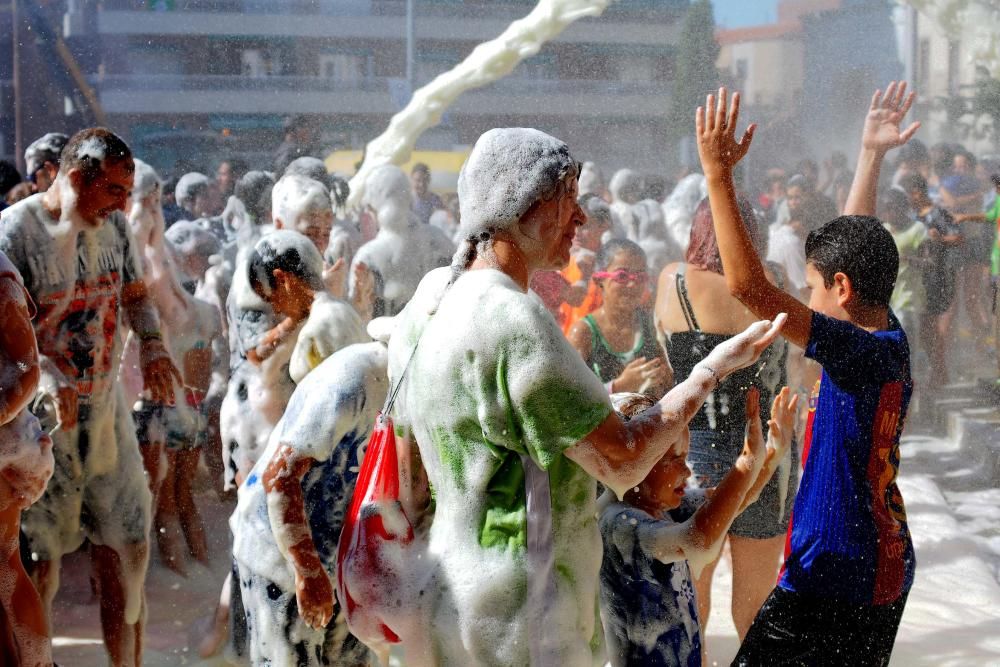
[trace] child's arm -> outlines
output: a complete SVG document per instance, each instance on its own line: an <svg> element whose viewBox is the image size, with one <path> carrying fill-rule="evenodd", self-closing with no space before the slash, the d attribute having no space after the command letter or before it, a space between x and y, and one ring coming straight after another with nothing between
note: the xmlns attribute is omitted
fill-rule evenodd
<svg viewBox="0 0 1000 667"><path fill-rule="evenodd" d="M912 105L916 93L906 94L906 84L893 81L887 87L884 98L880 89L875 92L865 121L862 137L862 144L852 185L844 210L844 215L856 215L875 216L879 173L886 152L907 142L921 125L915 121L906 130L900 131L900 124Z"/></svg>
<svg viewBox="0 0 1000 667"><path fill-rule="evenodd" d="M712 214L725 275L730 292L760 318L773 319L783 312L789 315L782 333L788 340L803 348L808 343L811 327L812 311L795 298L770 283L739 213L732 173L732 169L748 151L756 126L751 124L740 141L735 141L734 130L738 121L740 98L738 92L733 95L731 108L727 114L727 91L720 88L718 108L713 95L709 95L705 107L699 107L696 114L696 134L702 167L705 175Z"/></svg>
<svg viewBox="0 0 1000 667"><path fill-rule="evenodd" d="M318 629L326 626L333 616L334 596L332 586L318 554L307 519L301 482L316 460L298 455L291 446L282 442L264 470L262 481L266 494L269 520L277 546L295 573L297 603L299 614L310 627Z"/></svg>
<svg viewBox="0 0 1000 667"><path fill-rule="evenodd" d="M639 536L644 550L663 562L672 562L682 558L692 562L695 568L714 560L734 519L743 508L744 499L759 476L765 460L765 448L759 411L759 390L751 389L747 395L746 409L748 432L744 450L730 471L694 515L682 524L645 524L641 527Z"/></svg>
<svg viewBox="0 0 1000 667"><path fill-rule="evenodd" d="M764 487L770 480L780 465L782 469L782 478L779 482L782 510L787 492L791 460L788 456L794 432L794 425L798 404L798 395L792 395L789 387L784 387L773 400L765 461L757 478L745 497L740 512L757 500Z"/></svg>

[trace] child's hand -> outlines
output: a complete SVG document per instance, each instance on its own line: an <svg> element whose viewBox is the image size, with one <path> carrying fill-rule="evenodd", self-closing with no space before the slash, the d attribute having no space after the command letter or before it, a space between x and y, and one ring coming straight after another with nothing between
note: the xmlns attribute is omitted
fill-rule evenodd
<svg viewBox="0 0 1000 667"><path fill-rule="evenodd" d="M900 124L915 100L916 93L906 94L906 83L893 81L887 86L884 97L881 90L875 91L864 125L862 140L862 147L883 154L891 149L904 144L910 139L920 126L920 122L914 122L906 130L900 131Z"/></svg>
<svg viewBox="0 0 1000 667"><path fill-rule="evenodd" d="M793 395L789 387L784 387L776 396L772 404L771 417L769 421L769 430L767 442L767 466L773 471L789 451L794 433L794 427L798 404L798 394Z"/></svg>
<svg viewBox="0 0 1000 667"><path fill-rule="evenodd" d="M734 133L738 122L740 99L739 93L734 93L731 104L727 112L728 93L724 87L719 89L718 104L714 95L708 95L705 107L699 107L696 112L696 136L701 163L706 177L728 173L746 154L751 144L756 125L752 124L748 127L740 141L736 141Z"/></svg>
<svg viewBox="0 0 1000 667"><path fill-rule="evenodd" d="M766 452L760 415L760 392L756 387L752 387L746 394L746 432L744 448L736 464L742 467L752 475L756 476L764 466Z"/></svg>

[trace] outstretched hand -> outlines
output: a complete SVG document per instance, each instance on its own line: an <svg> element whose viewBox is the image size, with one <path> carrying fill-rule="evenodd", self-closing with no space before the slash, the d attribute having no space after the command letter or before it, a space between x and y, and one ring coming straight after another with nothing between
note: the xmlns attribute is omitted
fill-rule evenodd
<svg viewBox="0 0 1000 667"><path fill-rule="evenodd" d="M750 124L738 142L735 136L735 130L738 123L740 103L740 93L734 93L729 103L727 89L723 87L718 90L718 99L713 95L707 95L705 107L698 107L696 114L696 136L701 164L706 177L716 174L728 172L745 156L751 144L757 124Z"/></svg>
<svg viewBox="0 0 1000 667"><path fill-rule="evenodd" d="M904 130L900 129L901 123L913 104L916 96L914 92L906 94L907 83L893 81L887 87L884 94L878 89L873 96L865 121L862 138L862 148L884 153L891 149L905 144L914 134L920 126L920 122L914 122Z"/></svg>
<svg viewBox="0 0 1000 667"><path fill-rule="evenodd" d="M765 320L756 322L748 327L745 331L729 339L715 347L706 358L705 362L721 376L727 375L732 372L748 366L757 361L764 350L772 344L779 334L787 319L787 314L781 313L773 322Z"/></svg>

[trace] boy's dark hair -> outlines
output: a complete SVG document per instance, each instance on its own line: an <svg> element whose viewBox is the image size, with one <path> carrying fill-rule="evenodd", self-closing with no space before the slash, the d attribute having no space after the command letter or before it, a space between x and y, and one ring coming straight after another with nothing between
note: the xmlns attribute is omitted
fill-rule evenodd
<svg viewBox="0 0 1000 667"><path fill-rule="evenodd" d="M910 201L906 193L902 189L893 187L886 190L879 196L878 207L880 214L887 222L896 221L902 221L907 219L910 211Z"/></svg>
<svg viewBox="0 0 1000 667"><path fill-rule="evenodd" d="M299 277L304 277L309 273L297 248L284 248L281 252L277 252L273 246L265 245L259 251L256 247L252 250L248 259L248 271L251 287L258 295L265 296L261 279L267 280L268 291L274 290L276 283L274 272L277 268Z"/></svg>
<svg viewBox="0 0 1000 667"><path fill-rule="evenodd" d="M805 245L806 262L812 264L821 275L827 288L832 287L836 273L843 273L849 278L860 303L877 307L888 307L896 281L899 260L898 251L891 235L877 218L869 216L845 215L834 219L808 235Z"/></svg>
<svg viewBox="0 0 1000 667"><path fill-rule="evenodd" d="M599 250L596 256L595 263L595 271L606 271L616 255L620 252L626 251L642 258L644 263L646 262L646 254L642 248L637 244L627 239L612 239L603 245Z"/></svg>
<svg viewBox="0 0 1000 667"><path fill-rule="evenodd" d="M63 149L60 161L60 173L66 173L77 168L83 173L84 181L88 185L102 174L107 163L112 162L132 162L133 157L130 148L122 139L106 128L96 127L82 130L73 135Z"/></svg>
<svg viewBox="0 0 1000 667"><path fill-rule="evenodd" d="M921 174L915 172L907 174L900 179L900 187L908 194L913 192L917 192L926 196L928 192L928 188L926 180Z"/></svg>
<svg viewBox="0 0 1000 667"><path fill-rule="evenodd" d="M411 174L421 173L426 175L430 175L430 170L427 164L421 162L414 165L411 170Z"/></svg>

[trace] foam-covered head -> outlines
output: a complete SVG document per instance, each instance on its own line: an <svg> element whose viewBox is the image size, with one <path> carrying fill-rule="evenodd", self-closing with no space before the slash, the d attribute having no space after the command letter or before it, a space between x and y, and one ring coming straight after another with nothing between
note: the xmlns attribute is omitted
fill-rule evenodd
<svg viewBox="0 0 1000 667"><path fill-rule="evenodd" d="M363 204L368 205L377 210L388 201L408 201L411 196L411 187L409 179L401 169L394 165L382 165L371 172L365 183L365 192Z"/></svg>
<svg viewBox="0 0 1000 667"><path fill-rule="evenodd" d="M234 196L242 202L253 223L257 225L270 224L272 204L271 196L275 182L273 177L267 172L254 170L246 173L238 180L234 188Z"/></svg>
<svg viewBox="0 0 1000 667"><path fill-rule="evenodd" d="M283 176L294 175L303 176L320 182L325 183L328 176L327 170L323 161L317 158L309 156L302 156L292 161L284 170Z"/></svg>
<svg viewBox="0 0 1000 667"><path fill-rule="evenodd" d="M69 140L69 136L56 132L44 135L30 144L25 151L26 173L30 175L38 171L47 161L57 166L60 164L61 154Z"/></svg>
<svg viewBox="0 0 1000 667"><path fill-rule="evenodd" d="M577 166L565 143L541 131L530 128L495 128L480 136L459 174L458 187L461 215L460 236L467 239L489 231L495 232L512 229L533 204L554 194L560 182L576 170Z"/></svg>
<svg viewBox="0 0 1000 667"><path fill-rule="evenodd" d="M312 241L301 233L289 230L277 230L263 236L256 244L248 259L248 270L251 287L265 299L269 297L275 286L274 270L279 269L300 279L312 290L320 291L325 288L322 280L323 262L321 255Z"/></svg>
<svg viewBox="0 0 1000 667"><path fill-rule="evenodd" d="M190 172L183 175L178 181L175 191L175 200L178 205L190 211L196 197L206 192L210 185L210 179L205 175L198 172Z"/></svg>
<svg viewBox="0 0 1000 667"><path fill-rule="evenodd" d="M640 173L630 169L625 168L617 171L613 176L609 185L609 189L614 201L622 201L626 203L633 204L639 200L643 189L643 180Z"/></svg>
<svg viewBox="0 0 1000 667"><path fill-rule="evenodd" d="M604 189L604 177L600 170L594 162L587 161L582 164L579 182L579 191L581 195L588 194L601 194Z"/></svg>
<svg viewBox="0 0 1000 667"><path fill-rule="evenodd" d="M135 170L132 194L134 200L141 200L153 193L154 189L162 185L162 181L153 167L147 163L138 159L134 159Z"/></svg>
<svg viewBox="0 0 1000 667"><path fill-rule="evenodd" d="M215 236L196 221L178 221L165 231L165 237L179 257L198 257L207 258L220 252L221 244Z"/></svg>
<svg viewBox="0 0 1000 667"><path fill-rule="evenodd" d="M291 174L287 173L274 185L271 198L273 220L282 222L285 228L297 228L299 219L303 216L313 213L322 212L332 212L332 205L329 192L323 183L312 178L298 174Z"/></svg>

